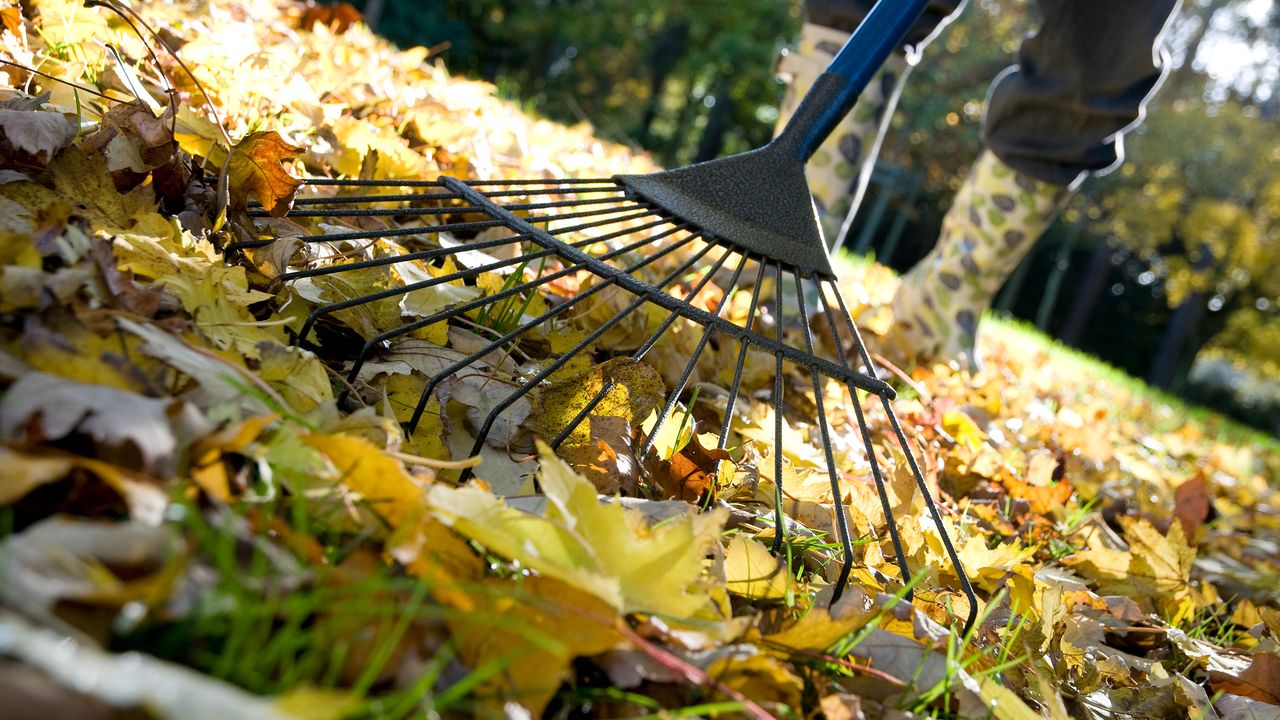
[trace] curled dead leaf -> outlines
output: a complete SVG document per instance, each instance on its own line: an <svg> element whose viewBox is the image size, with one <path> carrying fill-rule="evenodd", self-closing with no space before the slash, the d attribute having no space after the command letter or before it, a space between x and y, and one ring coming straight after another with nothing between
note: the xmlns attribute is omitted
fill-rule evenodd
<svg viewBox="0 0 1280 720"><path fill-rule="evenodd" d="M285 170L283 162L302 153L304 149L286 142L276 131L261 131L249 134L232 148L227 165L227 181L230 203L234 208L245 208L250 198L256 200L272 215L278 217L285 215L292 206L295 195L303 183Z"/></svg>
<svg viewBox="0 0 1280 720"><path fill-rule="evenodd" d="M355 24L362 21L363 17L359 10L347 2L340 2L335 4L317 5L308 6L303 10L299 23L300 29L311 31L318 25L329 28L336 34L343 34Z"/></svg>
<svg viewBox="0 0 1280 720"><path fill-rule="evenodd" d="M1210 671L1210 684L1213 691L1238 695L1274 705L1280 705L1280 656L1265 652L1255 653L1249 667L1237 674L1215 671Z"/></svg>

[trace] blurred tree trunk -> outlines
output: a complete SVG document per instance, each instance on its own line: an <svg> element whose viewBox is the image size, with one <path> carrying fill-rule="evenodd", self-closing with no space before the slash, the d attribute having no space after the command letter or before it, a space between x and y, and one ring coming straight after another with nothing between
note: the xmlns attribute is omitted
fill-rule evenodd
<svg viewBox="0 0 1280 720"><path fill-rule="evenodd" d="M693 162L701 162L718 157L724 144L724 137L733 116L734 101L729 92L730 76L722 75L718 80L710 96L713 100L702 135L699 140Z"/></svg>
<svg viewBox="0 0 1280 720"><path fill-rule="evenodd" d="M689 37L689 25L680 18L667 23L657 37L650 58L650 93L641 120L641 124L636 136L640 145L647 148L652 140L652 125L657 116L670 74L687 50Z"/></svg>
<svg viewBox="0 0 1280 720"><path fill-rule="evenodd" d="M1115 251L1106 239L1100 239L1094 247L1088 264L1083 274L1083 282L1077 291L1076 304L1059 339L1068 345L1077 346L1085 334L1097 303L1105 290L1111 267L1111 260Z"/></svg>

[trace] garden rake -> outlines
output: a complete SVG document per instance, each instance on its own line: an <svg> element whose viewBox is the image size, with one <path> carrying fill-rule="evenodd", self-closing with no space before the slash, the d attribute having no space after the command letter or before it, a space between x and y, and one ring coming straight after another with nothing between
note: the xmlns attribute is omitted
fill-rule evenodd
<svg viewBox="0 0 1280 720"><path fill-rule="evenodd" d="M310 343L333 314L458 281L472 284L484 273L506 273L503 287L366 338L348 373L350 382L391 343L423 329L520 300L587 272L592 277L567 296L553 297L535 318L517 313L516 325L429 377L405 429L413 434L441 384L537 328L544 329L608 293L625 292L629 302L570 348L521 373L510 392L477 423L471 456L479 453L505 412L625 320L650 305L666 318L628 356L641 360L680 318L702 327L700 338L635 457L645 458L710 344L736 343L737 355L718 438L718 450L726 448L750 350L773 357L773 391L756 393L772 401L775 553L784 542L783 480L784 414L798 427L813 423L830 483L843 562L835 587L834 603L849 579L855 557L841 490L842 470L836 461L827 382L838 383L853 412L909 599L911 575L859 393L879 399L969 603L966 633L976 618L979 603L891 404L895 390L875 375L874 366L840 292L805 179L804 164L846 114L881 63L898 45L928 0L880 0L810 91L780 136L760 149L671 171L606 178L465 181L445 176L433 181L310 178L314 196L299 198L289 217L317 218L326 232L295 238L303 246L322 247L395 238L410 250L402 254L352 261L331 256L288 266L274 280L287 283L408 262L433 263L443 274L316 307L303 322L297 342ZM812 400L790 398L812 414L799 420L787 404L784 365L812 383ZM611 378L548 443L557 448L589 417L616 383ZM725 313L735 292L751 294L745 321L734 321ZM814 325L831 336L834 353L815 353ZM714 277L723 295L698 304ZM381 218L393 218L410 226L366 228ZM251 240L232 245L232 249L263 248L272 240ZM783 335L788 322L804 340L790 343ZM847 351L842 337L851 338L853 352Z"/></svg>

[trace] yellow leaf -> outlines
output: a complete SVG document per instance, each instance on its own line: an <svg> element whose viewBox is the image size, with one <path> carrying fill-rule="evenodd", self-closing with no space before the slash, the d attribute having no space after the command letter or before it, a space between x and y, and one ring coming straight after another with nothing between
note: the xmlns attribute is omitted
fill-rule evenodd
<svg viewBox="0 0 1280 720"><path fill-rule="evenodd" d="M306 444L324 453L336 468L343 484L359 496L365 504L383 518L394 528L420 520L423 513L425 497L423 486L408 473L401 462L386 455L384 451L363 438L344 435L310 435L303 438Z"/></svg>
<svg viewBox="0 0 1280 720"><path fill-rule="evenodd" d="M479 604L473 611L449 621L460 659L468 667L491 674L483 684L484 690L476 694L487 711L478 716L503 716L503 702L515 702L527 708L534 717L541 717L546 706L562 682L570 677L570 663L577 657L597 655L613 648L622 640L615 626L618 621L615 609L594 596L561 581L545 577L530 576L516 582L489 580L472 591Z"/></svg>
<svg viewBox="0 0 1280 720"><path fill-rule="evenodd" d="M944 413L942 422L943 428L957 443L965 445L974 450L979 449L986 440L986 434L982 431L968 414L957 410L952 410Z"/></svg>
<svg viewBox="0 0 1280 720"><path fill-rule="evenodd" d="M958 552L962 566L968 569L970 578L974 584L989 592L994 592L1003 586L1004 577L1016 566L1024 564L1035 556L1035 547L1024 548L1019 541L998 544L992 548L987 547L986 537L974 534Z"/></svg>
<svg viewBox="0 0 1280 720"><path fill-rule="evenodd" d="M191 478L210 496L224 502L231 501L230 481L223 458L224 454L240 452L255 441L265 428L277 419L277 415L260 415L224 428L202 439L193 445L190 452L192 460L190 470Z"/></svg>
<svg viewBox="0 0 1280 720"><path fill-rule="evenodd" d="M27 455L0 445L0 467L6 468L0 482L0 506L6 506L20 499L37 487L62 479L72 470L76 463L65 457L46 457Z"/></svg>
<svg viewBox="0 0 1280 720"><path fill-rule="evenodd" d="M550 384L540 389L535 406L525 424L532 432L545 438L551 438L561 431L602 388L607 381L614 385L593 411L594 415L625 418L633 427L649 415L664 400L665 388L661 376L648 364L626 358L614 358L568 379ZM566 449L590 443L589 423L582 422L565 440Z"/></svg>
<svg viewBox="0 0 1280 720"><path fill-rule="evenodd" d="M313 687L298 687L290 690L276 697L273 703L275 709L296 720L341 720L360 706L361 698L349 692L333 689L325 689Z"/></svg>
<svg viewBox="0 0 1280 720"><path fill-rule="evenodd" d="M790 579L779 558L775 557L762 543L736 534L730 540L726 549L724 563L727 588L731 593L756 600L772 600L786 597Z"/></svg>
<svg viewBox="0 0 1280 720"><path fill-rule="evenodd" d="M553 454L545 444L538 443L542 464L540 482L550 504L544 518L514 510L492 494L475 487L447 488L435 485L428 490L432 511L454 529L499 554L547 576L554 577L593 594L624 612L649 612L687 618L711 603L710 587L704 576L704 559L727 517L723 510L687 516L650 527L643 513L611 503L601 503L592 484Z"/></svg>
<svg viewBox="0 0 1280 720"><path fill-rule="evenodd" d="M715 660L707 669L708 676L719 681L723 685L740 693L747 698L758 703L775 703L795 711L800 711L805 683L784 663L768 655L752 654L747 656L731 655Z"/></svg>
<svg viewBox="0 0 1280 720"><path fill-rule="evenodd" d="M876 611L859 608L853 611L847 611L839 617L834 616L829 608L813 606L800 618L778 632L765 636L766 641L794 649L822 652L828 649L838 641L859 630L876 615Z"/></svg>

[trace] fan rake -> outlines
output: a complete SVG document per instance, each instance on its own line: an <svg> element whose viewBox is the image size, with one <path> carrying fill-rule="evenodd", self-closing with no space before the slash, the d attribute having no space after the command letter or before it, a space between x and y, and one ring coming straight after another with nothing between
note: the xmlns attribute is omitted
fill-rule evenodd
<svg viewBox="0 0 1280 720"><path fill-rule="evenodd" d="M566 349L522 366L509 390L475 425L471 455L479 454L499 424L511 421L511 408L581 355L644 358L679 321L702 331L635 456L644 459L696 373L723 371L736 343L736 361L724 401L716 448L728 448L734 417L746 403L767 399L773 406L774 552L781 551L787 531L783 514L784 441L793 427L807 427L821 451L835 510L834 526L844 555L832 602L844 589L854 565L853 541L840 490L843 471L835 448L843 439L829 423L836 394L841 417L851 408L904 584L912 577L863 404L879 401L968 601L967 632L976 618L978 601L891 403L896 392L879 377L838 286L804 181L803 164L844 113L927 1L880 2L803 102L786 130L772 144L748 153L658 174L589 179L464 181L446 176L434 181L313 179L288 216L314 219L324 232L292 238L300 249L273 280L284 286L362 270L431 266L439 274L320 305L309 313L297 334L297 343L310 346L329 329L336 314L446 285L474 285L485 273L506 276L505 283L383 332L360 337L346 377L351 384L392 344L439 323L473 323L478 315L537 294L544 299L535 317L521 312L428 377L405 428L417 432L437 390L473 366L610 298L615 312ZM547 443L557 449L595 412L617 381L610 378ZM644 339L620 352L602 349L621 322L660 317ZM743 376L750 356L772 358L772 387L743 393ZM391 239L406 251L350 261L342 250ZM233 243L231 251L258 251L275 241L270 238ZM750 296L745 311L728 312L735 299ZM788 387L787 378L807 379L810 387Z"/></svg>

